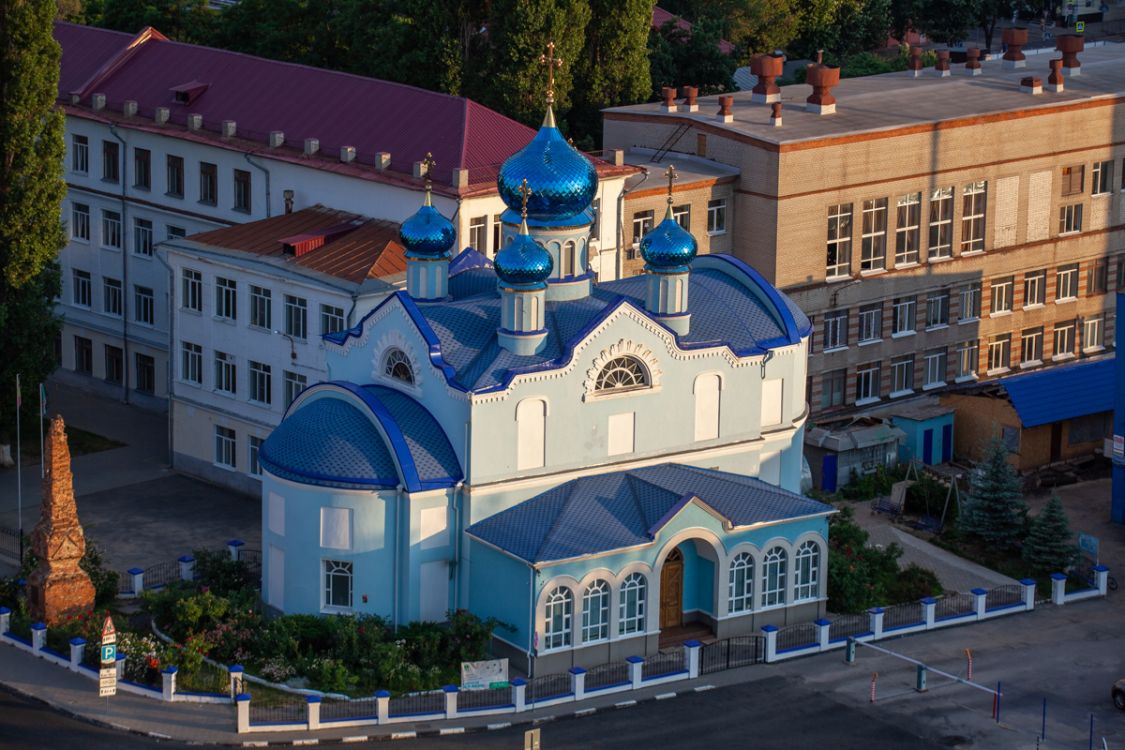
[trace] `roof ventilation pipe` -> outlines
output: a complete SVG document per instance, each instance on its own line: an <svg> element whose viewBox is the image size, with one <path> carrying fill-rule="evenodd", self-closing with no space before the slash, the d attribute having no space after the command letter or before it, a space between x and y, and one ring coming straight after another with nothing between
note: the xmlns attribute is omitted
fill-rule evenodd
<svg viewBox="0 0 1125 750"><path fill-rule="evenodd" d="M1051 70L1048 80L1047 89L1054 93L1062 93L1064 90L1064 78L1062 72L1063 59L1057 58L1049 61L1050 70Z"/></svg>
<svg viewBox="0 0 1125 750"><path fill-rule="evenodd" d="M950 51L946 49L936 51L937 57L934 68L935 71L939 77L950 77L951 73L950 62Z"/></svg>
<svg viewBox="0 0 1125 750"><path fill-rule="evenodd" d="M980 49L976 47L969 47L966 51L966 61L965 66L966 74L970 76L978 76L982 74L982 69L980 60L981 54Z"/></svg>
<svg viewBox="0 0 1125 750"><path fill-rule="evenodd" d="M673 87L662 87L662 99L663 97L662 109L666 112L672 113L677 112L678 109L675 100L677 93L677 89Z"/></svg>
<svg viewBox="0 0 1125 750"><path fill-rule="evenodd" d="M168 107L155 107L153 118L156 125L162 125L168 122L170 115L170 111Z"/></svg>
<svg viewBox="0 0 1125 750"><path fill-rule="evenodd" d="M782 127L782 102L777 101L772 103L771 104L771 125L774 127Z"/></svg>
<svg viewBox="0 0 1125 750"><path fill-rule="evenodd" d="M924 66L922 59L922 48L914 45L910 50L910 59L908 62L908 69L912 71L914 78L921 77Z"/></svg>
<svg viewBox="0 0 1125 750"><path fill-rule="evenodd" d="M224 138L235 138L237 131L237 125L235 120L224 120L221 124L221 136Z"/></svg>
<svg viewBox="0 0 1125 750"><path fill-rule="evenodd" d="M1062 71L1065 76L1075 77L1081 75L1081 65L1077 55L1084 50L1084 40L1081 35L1073 34L1064 34L1058 36L1056 40L1056 48L1062 55Z"/></svg>
<svg viewBox="0 0 1125 750"><path fill-rule="evenodd" d="M817 63L807 66L806 80L813 90L812 94L806 99L805 110L820 115L833 114L836 110L836 99L832 96L831 91L840 81L840 66L827 65L822 62L823 52L818 50Z"/></svg>
<svg viewBox="0 0 1125 750"><path fill-rule="evenodd" d="M377 170L381 172L390 168L391 160L391 154L388 152L377 152L375 155L375 159L374 164Z"/></svg>
<svg viewBox="0 0 1125 750"><path fill-rule="evenodd" d="M1002 40L1007 48L1002 58L1004 69L1016 69L1026 67L1026 58L1021 49L1028 43L1028 29L1024 27L1010 27L1003 29Z"/></svg>
<svg viewBox="0 0 1125 750"><path fill-rule="evenodd" d="M126 100L123 104L123 114L127 117L132 117L136 115L138 110L138 102L135 100Z"/></svg>
<svg viewBox="0 0 1125 750"><path fill-rule="evenodd" d="M106 106L106 95L103 93L96 93L92 95L91 104L93 110L98 111L104 110Z"/></svg>
<svg viewBox="0 0 1125 750"><path fill-rule="evenodd" d="M341 146L339 157L341 163L350 163L354 161L356 157L356 148L353 146Z"/></svg>
<svg viewBox="0 0 1125 750"><path fill-rule="evenodd" d="M203 127L203 118L201 114L197 113L192 113L187 116L187 125L189 130L194 131L200 131Z"/></svg>
<svg viewBox="0 0 1125 750"><path fill-rule="evenodd" d="M269 148L279 148L285 145L285 135L283 131L277 130L269 132L268 141Z"/></svg>
<svg viewBox="0 0 1125 750"><path fill-rule="evenodd" d="M698 112L698 104L697 100L698 96L698 87L692 86L684 86L682 89L684 100L683 104L686 112Z"/></svg>
<svg viewBox="0 0 1125 750"><path fill-rule="evenodd" d="M780 100L780 90L775 81L783 74L784 66L784 53L776 49L773 53L756 55L751 60L751 72L757 76L757 81L751 92L751 101L761 103L772 103Z"/></svg>
<svg viewBox="0 0 1125 750"><path fill-rule="evenodd" d="M320 146L319 140L315 138L306 138L304 141L304 147L303 152L306 157L310 157L319 152Z"/></svg>

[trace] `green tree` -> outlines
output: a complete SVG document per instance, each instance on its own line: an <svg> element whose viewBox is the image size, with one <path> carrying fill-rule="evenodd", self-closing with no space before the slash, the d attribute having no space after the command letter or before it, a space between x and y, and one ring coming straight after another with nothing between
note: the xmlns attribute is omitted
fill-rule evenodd
<svg viewBox="0 0 1125 750"><path fill-rule="evenodd" d="M738 63L735 58L722 52L719 47L721 25L717 20L703 16L694 22L690 33L670 22L650 33L649 45L653 94L657 96L664 86L678 87L685 85L698 86L701 95L720 93L732 90L734 86L732 77Z"/></svg>
<svg viewBox="0 0 1125 750"><path fill-rule="evenodd" d="M1007 460L1007 451L1000 437L994 437L987 446L983 460L975 467L971 478L969 495L958 523L962 531L976 537L1000 551L1009 551L1017 546L1023 532L1028 508L1023 500L1021 482L1019 476Z"/></svg>
<svg viewBox="0 0 1125 750"><path fill-rule="evenodd" d="M1023 544L1022 557L1037 573L1044 574L1065 571L1078 558L1078 550L1074 542L1066 513L1057 494L1053 494L1042 511L1031 521L1028 532Z"/></svg>
<svg viewBox="0 0 1125 750"><path fill-rule="evenodd" d="M349 6L355 4L346 0L242 0L222 11L211 33L211 44L227 49L272 59L338 70L347 69L350 56L344 41L348 31L342 17ZM196 0L164 0L173 4L192 3ZM199 0L205 6L207 0ZM164 31L157 22L156 27Z"/></svg>
<svg viewBox="0 0 1125 750"><path fill-rule="evenodd" d="M66 186L62 178L64 147L64 116L56 106L61 50L51 34L57 7L52 3L29 0L0 0L0 209L0 332L0 387L5 395L0 400L0 445L7 445L15 427L15 412L8 407L17 372L33 394L37 383L53 369L52 347L57 326L52 303L58 291L57 255L65 241L59 217Z"/></svg>
<svg viewBox="0 0 1125 750"><path fill-rule="evenodd" d="M171 39L196 44L211 44L219 13L211 9L207 0L104 0L100 23L103 27L135 34L147 26L152 26Z"/></svg>

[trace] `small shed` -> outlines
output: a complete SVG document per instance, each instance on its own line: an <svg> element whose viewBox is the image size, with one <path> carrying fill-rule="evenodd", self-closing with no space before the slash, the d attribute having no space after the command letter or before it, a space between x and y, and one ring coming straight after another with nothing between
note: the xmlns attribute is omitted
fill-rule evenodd
<svg viewBox="0 0 1125 750"><path fill-rule="evenodd" d="M857 475L873 473L881 466L889 468L897 463L900 444L906 440L906 434L885 417L857 416L852 418L819 424L810 428L805 434L805 449L812 473L814 486L825 492L833 492L848 482L853 469Z"/></svg>
<svg viewBox="0 0 1125 750"><path fill-rule="evenodd" d="M942 404L938 396L930 395L890 405L868 413L878 416L889 418L892 424L905 432L905 440L899 445L898 461L920 460L925 465L947 463L952 460L954 448L954 410L952 406Z"/></svg>

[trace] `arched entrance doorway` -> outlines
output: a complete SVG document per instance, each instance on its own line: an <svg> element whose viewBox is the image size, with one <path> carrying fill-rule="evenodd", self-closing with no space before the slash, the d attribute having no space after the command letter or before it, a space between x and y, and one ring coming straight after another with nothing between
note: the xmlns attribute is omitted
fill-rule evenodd
<svg viewBox="0 0 1125 750"><path fill-rule="evenodd" d="M675 628L683 625L683 606L684 564L683 555L678 547L670 553L665 561L661 572L659 625L662 630L669 628Z"/></svg>

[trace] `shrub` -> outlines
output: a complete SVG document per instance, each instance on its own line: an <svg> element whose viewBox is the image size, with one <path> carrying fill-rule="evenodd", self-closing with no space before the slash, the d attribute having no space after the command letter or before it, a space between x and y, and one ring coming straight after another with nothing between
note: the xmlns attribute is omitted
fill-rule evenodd
<svg viewBox="0 0 1125 750"><path fill-rule="evenodd" d="M890 599L896 603L917 601L922 598L939 595L943 592L943 588L936 574L932 571L911 563L895 577L889 593Z"/></svg>
<svg viewBox="0 0 1125 750"><path fill-rule="evenodd" d="M240 560L232 560L226 551L193 550L195 579L198 585L213 591L221 597L257 588L259 582L246 563Z"/></svg>
<svg viewBox="0 0 1125 750"><path fill-rule="evenodd" d="M118 572L105 567L103 552L99 545L87 538L85 553L79 564L82 569L88 574L95 589L95 606L100 607L109 605L117 596L119 580Z"/></svg>

